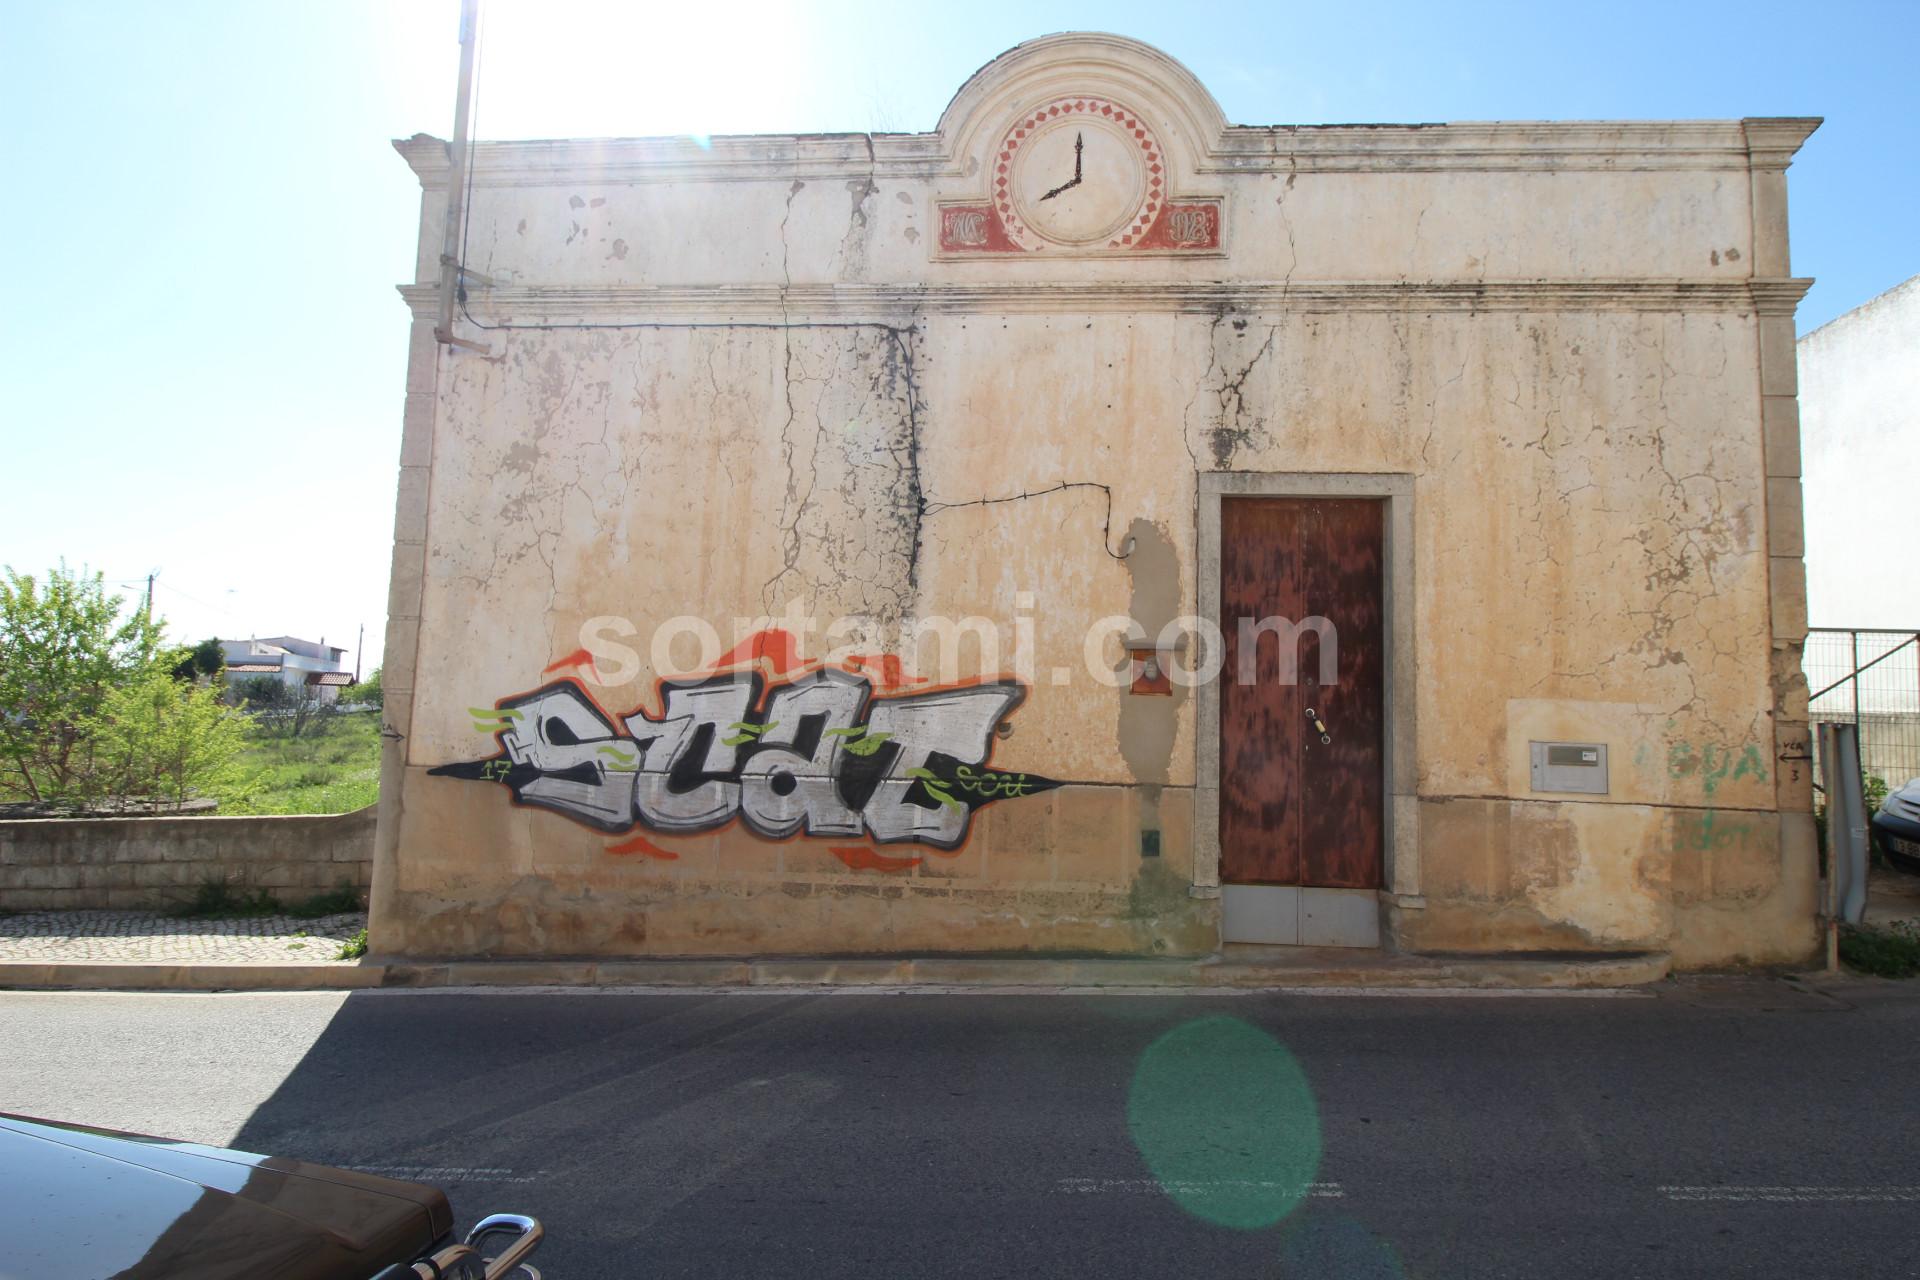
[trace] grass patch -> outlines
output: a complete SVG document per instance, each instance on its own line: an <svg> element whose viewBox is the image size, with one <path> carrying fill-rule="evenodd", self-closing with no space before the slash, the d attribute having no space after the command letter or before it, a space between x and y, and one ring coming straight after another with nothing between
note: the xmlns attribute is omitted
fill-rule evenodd
<svg viewBox="0 0 1920 1280"><path fill-rule="evenodd" d="M367 930L363 928L341 943L336 958L340 960L350 960L364 957L367 951Z"/></svg>
<svg viewBox="0 0 1920 1280"><path fill-rule="evenodd" d="M1910 978L1920 974L1920 928L1913 923L1902 921L1884 927L1868 925L1842 925L1838 946L1840 958L1849 968L1872 975L1893 978Z"/></svg>
<svg viewBox="0 0 1920 1280"><path fill-rule="evenodd" d="M313 919L332 915L356 913L364 909L359 890L346 885L340 885L334 889L285 908L285 914L300 919Z"/></svg>
<svg viewBox="0 0 1920 1280"><path fill-rule="evenodd" d="M341 714L325 722L321 735L291 739L254 730L250 743L238 760L245 782L221 798L220 813L238 815L282 815L346 813L372 804L378 800L381 747L379 712Z"/></svg>
<svg viewBox="0 0 1920 1280"><path fill-rule="evenodd" d="M273 895L260 891L239 892L223 880L206 880L197 886L194 899L175 910L174 914L183 918L224 919L255 917L275 914L281 910L281 904Z"/></svg>
<svg viewBox="0 0 1920 1280"><path fill-rule="evenodd" d="M199 919L228 919L283 915L299 919L315 919L327 916L358 913L364 909L359 890L343 885L293 904L284 903L273 894L263 891L237 891L225 881L207 880L198 885L193 900L173 911L177 917ZM306 936L302 929L295 936Z"/></svg>

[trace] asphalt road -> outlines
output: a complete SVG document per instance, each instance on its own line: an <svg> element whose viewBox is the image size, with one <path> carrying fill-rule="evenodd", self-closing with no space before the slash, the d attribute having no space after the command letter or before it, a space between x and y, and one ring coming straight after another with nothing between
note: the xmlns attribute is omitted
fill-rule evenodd
<svg viewBox="0 0 1920 1280"><path fill-rule="evenodd" d="M1920 1273L1920 984L1857 984L1820 991L1764 980L1669 983L1652 996L1497 997L472 993L153 995L0 993L0 1107L429 1179L447 1188L464 1223L495 1209L536 1213L551 1233L537 1260L548 1277L1373 1277L1890 1276Z"/></svg>

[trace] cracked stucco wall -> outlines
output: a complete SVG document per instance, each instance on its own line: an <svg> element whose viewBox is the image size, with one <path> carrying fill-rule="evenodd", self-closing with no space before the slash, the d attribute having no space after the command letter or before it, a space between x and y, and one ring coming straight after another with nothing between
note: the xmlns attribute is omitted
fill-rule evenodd
<svg viewBox="0 0 1920 1280"><path fill-rule="evenodd" d="M1627 174L1550 158L1527 170L1367 171L1378 138L1355 136L1347 170L1303 168L1299 135L1276 129L1239 142L1264 168L1183 177L1227 196L1232 232L1225 258L954 263L929 256L930 202L978 159L911 165L924 141L867 137L719 140L705 159L653 142L613 165L603 144L506 144L481 156L470 237L473 266L496 282L473 309L502 323L610 326L469 331L490 353L415 350L432 394L431 483L419 495L418 648L390 765L374 943L390 953L607 954L1046 949L1197 953L1218 945L1215 904L1184 892L1193 877L1194 699L1131 700L1081 670L1087 623L1106 615L1196 608L1196 484L1201 471L1385 473L1413 476L1418 890L1386 904L1397 946L1436 949L1660 949L1691 965L1791 958L1811 947L1812 860L1778 756L1791 709L1772 657L1798 643L1780 621L1762 408L1767 342L1751 295L1754 224L1745 154ZM1032 626L1033 685L996 757L1070 785L980 811L969 843L899 876L854 872L809 841L760 842L735 829L678 841L674 863L609 857L603 836L426 769L476 754L468 709L532 686L593 618L775 618L795 602L815 617L859 616L859 643L897 652L932 614ZM1528 792L1528 739L1601 739L1612 746L1611 794L1579 803ZM636 665L594 692L614 711L650 702L657 674L642 638ZM998 675L1007 663L962 645L957 675ZM433 148L413 142L433 223ZM1161 833L1159 857L1142 859L1143 830Z"/></svg>

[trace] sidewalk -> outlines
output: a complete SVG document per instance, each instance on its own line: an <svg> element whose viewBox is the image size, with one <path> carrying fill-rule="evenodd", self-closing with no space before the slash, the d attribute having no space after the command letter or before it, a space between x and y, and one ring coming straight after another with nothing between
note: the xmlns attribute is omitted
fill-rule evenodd
<svg viewBox="0 0 1920 1280"><path fill-rule="evenodd" d="M279 915L223 919L182 918L151 911L78 910L26 912L0 916L0 965L60 963L225 964L322 964L336 962L341 943L367 926L364 912L305 919Z"/></svg>
<svg viewBox="0 0 1920 1280"><path fill-rule="evenodd" d="M1437 957L1327 948L1228 947L1222 956L1182 959L1022 956L566 959L338 960L339 943L366 926L364 913L307 920L274 915L226 920L182 919L150 911L28 912L0 918L0 987L143 990L284 990L376 987L557 986L766 989L934 990L992 988L1096 990L1354 988L1562 989L1621 987L1658 981L1671 970L1665 954Z"/></svg>

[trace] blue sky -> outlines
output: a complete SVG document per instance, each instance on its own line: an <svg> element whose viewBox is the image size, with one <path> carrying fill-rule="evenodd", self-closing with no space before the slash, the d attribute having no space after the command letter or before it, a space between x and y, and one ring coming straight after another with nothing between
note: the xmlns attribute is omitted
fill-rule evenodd
<svg viewBox="0 0 1920 1280"><path fill-rule="evenodd" d="M10 251L0 321L6 499L0 502L0 563L35 572L63 558L129 582L159 570L156 606L186 638L291 633L350 645L364 621L369 663L379 661L408 318L392 286L412 275L418 188L388 139L451 130L457 0L305 3L10 3L0 9L0 107L6 121L0 231ZM1907 134L1919 106L1920 4L1290 4L685 4L488 0L479 115L483 138L930 128L953 91L980 65L1017 41L1060 29L1109 29L1154 43L1191 67L1238 124L1517 119L1827 117L1790 171L1795 272L1819 278L1799 313L1802 333L1920 272L1920 175Z"/></svg>

